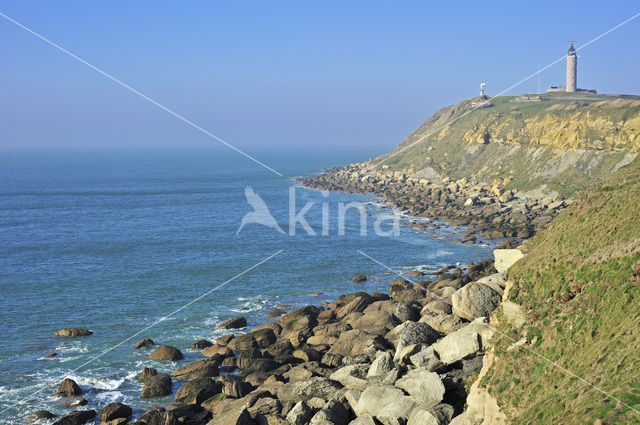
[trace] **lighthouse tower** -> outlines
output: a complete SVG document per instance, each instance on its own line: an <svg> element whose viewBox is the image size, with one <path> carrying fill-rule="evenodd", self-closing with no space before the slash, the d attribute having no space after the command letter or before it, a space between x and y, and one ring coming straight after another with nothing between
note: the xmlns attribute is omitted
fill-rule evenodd
<svg viewBox="0 0 640 425"><path fill-rule="evenodd" d="M577 86L577 59L576 50L574 47L574 41L570 41L571 45L568 51L567 59L566 78L566 92L576 92Z"/></svg>

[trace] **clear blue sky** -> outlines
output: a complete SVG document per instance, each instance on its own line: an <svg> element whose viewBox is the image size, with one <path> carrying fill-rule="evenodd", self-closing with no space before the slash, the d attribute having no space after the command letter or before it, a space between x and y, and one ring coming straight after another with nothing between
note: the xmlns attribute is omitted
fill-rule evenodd
<svg viewBox="0 0 640 425"><path fill-rule="evenodd" d="M82 1L0 1L0 11L250 153L292 146L298 149L323 146L365 149L374 154L389 150L438 108L475 95L480 82L486 82L489 96L498 92L566 53L568 39L578 40L578 46L640 11L638 1L614 1L456 2L374 2L370 1L274 2L203 2L125 1L94 2ZM192 148L217 143L4 19L0 17L0 91L0 148L28 147L42 149L139 147L144 148ZM597 89L600 93L639 93L640 17L580 52L578 86ZM564 61L542 74L542 88L564 82ZM536 77L519 87L513 93L537 91Z"/></svg>

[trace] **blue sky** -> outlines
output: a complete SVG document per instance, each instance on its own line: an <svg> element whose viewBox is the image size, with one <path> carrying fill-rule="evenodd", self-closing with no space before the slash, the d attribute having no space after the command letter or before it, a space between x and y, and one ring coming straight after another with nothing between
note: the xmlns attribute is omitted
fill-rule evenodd
<svg viewBox="0 0 640 425"><path fill-rule="evenodd" d="M476 95L479 82L486 82L488 95L495 94L566 53L568 39L578 40L578 46L640 11L637 1L549 2L411 2L331 1L315 2L205 2L121 1L99 2L1 1L0 11L18 21L242 149L252 152L289 148L301 149L344 148L379 154L396 146L408 133L439 108ZM197 148L217 143L4 19L0 17L0 77L0 149L33 148L44 150L134 148L150 149ZM578 86L606 93L640 93L639 64L640 17L580 52ZM564 82L564 62L542 73L542 88ZM536 77L511 92L537 92Z"/></svg>

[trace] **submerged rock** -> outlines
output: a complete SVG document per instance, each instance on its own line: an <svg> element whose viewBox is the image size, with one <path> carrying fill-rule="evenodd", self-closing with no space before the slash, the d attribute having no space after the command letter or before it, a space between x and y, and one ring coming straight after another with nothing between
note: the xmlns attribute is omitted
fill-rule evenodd
<svg viewBox="0 0 640 425"><path fill-rule="evenodd" d="M93 332L87 329L81 328L64 328L54 333L55 336L64 337L88 336L93 334Z"/></svg>
<svg viewBox="0 0 640 425"><path fill-rule="evenodd" d="M222 322L220 323L214 328L215 330L220 329L236 329L243 328L247 326L247 321L244 317L238 316Z"/></svg>

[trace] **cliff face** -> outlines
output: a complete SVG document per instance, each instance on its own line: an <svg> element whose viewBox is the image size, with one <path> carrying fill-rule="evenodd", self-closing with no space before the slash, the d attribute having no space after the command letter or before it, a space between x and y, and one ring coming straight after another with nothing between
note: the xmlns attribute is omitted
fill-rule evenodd
<svg viewBox="0 0 640 425"><path fill-rule="evenodd" d="M410 177L434 179L445 177L453 179L467 178L487 183L499 178L509 178L505 190L528 191L542 187L546 191L556 191L567 197L607 176L623 165L632 161L640 150L640 100L628 99L609 99L602 96L584 95L575 97L555 96L542 101L530 101L525 97L508 96L497 98L477 109L480 99L472 99L440 110L412 133L393 151L374 160L372 164L384 161L373 169L379 173L401 172Z"/></svg>

